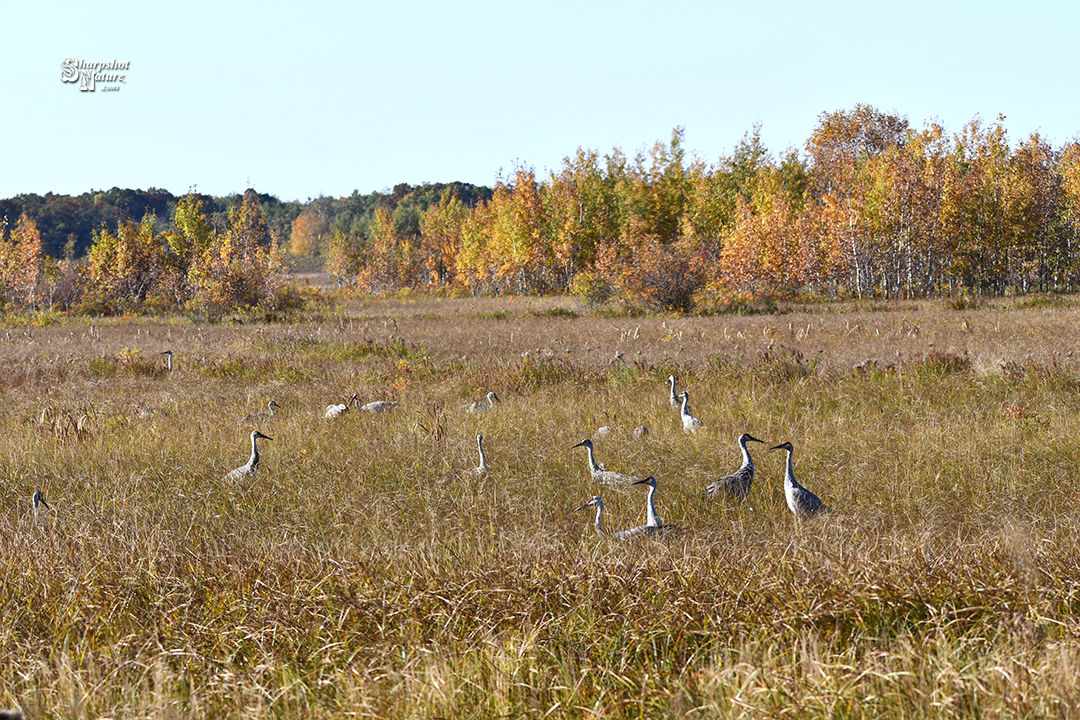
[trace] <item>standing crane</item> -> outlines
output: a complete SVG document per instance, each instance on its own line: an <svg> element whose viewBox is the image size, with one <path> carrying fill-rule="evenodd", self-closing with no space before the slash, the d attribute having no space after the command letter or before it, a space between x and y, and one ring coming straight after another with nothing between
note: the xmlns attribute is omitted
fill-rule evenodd
<svg viewBox="0 0 1080 720"><path fill-rule="evenodd" d="M718 479L706 487L704 491L705 498L710 500L722 497L740 501L745 500L749 494L756 470L746 443L751 441L764 444L764 442L752 436L748 433L744 433L737 439L742 452L742 464L735 473Z"/></svg>
<svg viewBox="0 0 1080 720"><path fill-rule="evenodd" d="M482 402L472 402L467 408L468 413L480 413L494 408L495 403L500 401L495 392L493 391L487 393L486 398L487 403L486 405Z"/></svg>
<svg viewBox="0 0 1080 720"><path fill-rule="evenodd" d="M600 464L595 461L594 448L592 440L587 438L571 448L584 447L587 449L590 474L593 480L608 485L622 485L631 484L635 481L633 477L612 471L608 471Z"/></svg>
<svg viewBox="0 0 1080 720"><path fill-rule="evenodd" d="M174 354L171 349L162 352L159 354L166 356L166 368L170 373L173 369L173 360Z"/></svg>
<svg viewBox="0 0 1080 720"><path fill-rule="evenodd" d="M351 405L359 406L358 395L354 393L347 401L346 403L340 404L334 404L328 405L323 416L327 419L333 419L339 417L346 412Z"/></svg>
<svg viewBox="0 0 1080 720"><path fill-rule="evenodd" d="M473 468L473 473L477 475L482 475L486 473L491 469L488 463L487 463L483 447L483 434L478 434L476 440L480 462L479 466Z"/></svg>
<svg viewBox="0 0 1080 720"><path fill-rule="evenodd" d="M675 391L675 379L674 375L669 375L668 380L670 393L669 402L673 411L680 412L682 408L681 393L677 394ZM689 405L686 405L686 412L690 412Z"/></svg>
<svg viewBox="0 0 1080 720"><path fill-rule="evenodd" d="M780 444L769 449L776 450L782 449L787 451L787 460L784 478L785 495L788 506L798 520L824 513L832 512L815 494L799 484L794 475L793 468L793 447L790 441Z"/></svg>
<svg viewBox="0 0 1080 720"><path fill-rule="evenodd" d="M232 481L239 481L249 477L254 477L257 471L259 465L260 457L257 445L257 440L260 439L273 440L257 430L253 430L250 435L251 445L251 454L247 463L231 471L225 476L225 480Z"/></svg>
<svg viewBox="0 0 1080 720"><path fill-rule="evenodd" d="M271 400L268 404L268 412L262 412L250 414L244 417L244 422L256 423L271 419L275 416L275 409L279 409L281 407L275 401Z"/></svg>
<svg viewBox="0 0 1080 720"><path fill-rule="evenodd" d="M688 392L684 390L679 396L682 400L680 414L685 432L696 433L697 429L704 426L702 421L692 415L689 410Z"/></svg>

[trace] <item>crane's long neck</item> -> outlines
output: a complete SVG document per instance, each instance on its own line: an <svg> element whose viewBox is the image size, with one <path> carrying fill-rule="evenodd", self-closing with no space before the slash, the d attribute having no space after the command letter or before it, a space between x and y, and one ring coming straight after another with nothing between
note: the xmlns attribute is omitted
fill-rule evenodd
<svg viewBox="0 0 1080 720"><path fill-rule="evenodd" d="M482 444L482 436L478 436L477 440L478 452L480 460L480 468L487 468L486 458Z"/></svg>
<svg viewBox="0 0 1080 720"><path fill-rule="evenodd" d="M754 465L751 456L747 447L747 441L744 439L740 439L739 442L742 453L742 467L754 471Z"/></svg>
<svg viewBox="0 0 1080 720"><path fill-rule="evenodd" d="M678 403L679 399L675 392L675 380L673 376L669 376L670 390L670 401L674 404Z"/></svg>
<svg viewBox="0 0 1080 720"><path fill-rule="evenodd" d="M269 415L270 417L274 416L275 412L275 404L272 400L268 405Z"/></svg>
<svg viewBox="0 0 1080 720"><path fill-rule="evenodd" d="M654 497L656 489L656 485L650 485L647 500L647 526L652 527L656 527L662 524L662 522L657 515L654 502Z"/></svg>
<svg viewBox="0 0 1080 720"><path fill-rule="evenodd" d="M601 501L596 504L596 513L594 523L594 528L598 534L603 534L603 513L604 507Z"/></svg>
<svg viewBox="0 0 1080 720"><path fill-rule="evenodd" d="M684 393L681 400L681 409L680 411L683 416L689 415L688 408L688 396Z"/></svg>
<svg viewBox="0 0 1080 720"><path fill-rule="evenodd" d="M588 460L590 467L591 472L595 473L602 471L595 459L593 447L590 445L586 445L588 456Z"/></svg>
<svg viewBox="0 0 1080 720"><path fill-rule="evenodd" d="M253 434L251 438L252 449L250 458L248 464L253 471L259 465L259 454L257 446L257 437Z"/></svg>
<svg viewBox="0 0 1080 720"><path fill-rule="evenodd" d="M795 477L793 469L793 453L791 449L787 449L787 458L785 474L785 485L793 487L800 487Z"/></svg>

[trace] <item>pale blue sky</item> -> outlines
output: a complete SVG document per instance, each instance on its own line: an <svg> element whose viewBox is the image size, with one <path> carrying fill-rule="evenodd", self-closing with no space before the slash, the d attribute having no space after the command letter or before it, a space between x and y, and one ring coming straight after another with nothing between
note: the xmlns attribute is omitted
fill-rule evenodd
<svg viewBox="0 0 1080 720"><path fill-rule="evenodd" d="M396 184L461 181L489 185L520 162L544 174L581 146L606 153L617 146L630 156L684 125L687 149L711 163L731 150L756 121L762 124L762 140L775 153L804 145L822 112L849 109L859 102L904 115L917 127L935 118L953 133L977 115L990 122L1003 112L1012 143L1039 131L1057 147L1080 135L1080 93L1077 88L1079 4L1060 2L867 2L863 0L699 2L599 2L555 0L539 3L485 2L227 3L45 2L5 6L0 59L6 92L0 115L4 151L0 160L0 198L24 192L73 194L112 187L163 187L179 195L191 185L216 196L253 187L287 200L381 190ZM132 62L120 92L83 92L61 81L61 61L68 57Z"/></svg>

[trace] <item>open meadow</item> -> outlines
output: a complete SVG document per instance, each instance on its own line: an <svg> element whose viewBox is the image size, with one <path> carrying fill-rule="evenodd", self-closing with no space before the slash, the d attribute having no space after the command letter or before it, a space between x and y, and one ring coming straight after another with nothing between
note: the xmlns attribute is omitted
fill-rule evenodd
<svg viewBox="0 0 1080 720"><path fill-rule="evenodd" d="M72 320L61 325L0 327L0 707L19 707L29 718L138 718L845 717L1080 717L1080 444L1080 301L1070 298L1003 299L980 304L932 302L801 306L780 314L698 317L586 313L566 298L454 299L406 297L352 301L291 324L194 325L187 319ZM588 437L606 468L657 479L658 514L685 531L677 537L620 542L595 535L591 509L573 512L593 494L603 495L610 530L644 524L646 490L595 485L578 442ZM737 437L746 430L769 444L751 446L758 473L746 504L703 501L702 488L740 465ZM797 478L836 512L798 524L784 503L783 454L766 448L791 440ZM323 419L323 409L351 396L401 403L391 412ZM668 403L667 375L674 374L705 427L689 436ZM257 476L236 482L223 476L247 460L255 427L266 434ZM483 434L490 472L476 476L476 435ZM465 410L494 389L502 401L483 414ZM38 488L52 507L35 519L30 497ZM281 407L272 418L244 421L273 400ZM159 352L175 352L171 373Z"/></svg>

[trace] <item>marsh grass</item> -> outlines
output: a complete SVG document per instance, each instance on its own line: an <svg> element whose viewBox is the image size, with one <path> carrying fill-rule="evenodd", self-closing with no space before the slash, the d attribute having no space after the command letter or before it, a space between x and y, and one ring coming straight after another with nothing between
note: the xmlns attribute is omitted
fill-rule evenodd
<svg viewBox="0 0 1080 720"><path fill-rule="evenodd" d="M20 706L31 717L718 717L743 716L1076 717L1080 640L1080 496L1075 489L1080 384L1069 353L1078 344L1073 308L942 310L685 319L582 316L509 307L507 317L482 317L457 302L398 300L362 305L363 319L296 326L61 326L14 334L2 341L0 490L0 706ZM609 469L659 478L659 515L688 531L675 541L615 543L593 536L590 515L570 512L596 491L605 497L609 528L643 523L644 492L592 486L577 442L604 423L616 431L593 440ZM736 438L744 429L773 444L793 441L797 477L838 511L824 521L796 524L783 503L781 454L753 447L758 475L746 506L704 503L703 485L738 466ZM258 478L239 486L221 478L248 457L246 416L273 398L283 410L259 426L268 436ZM320 418L325 404L350 393L399 400L399 409L377 417L354 411L333 422ZM691 393L705 429L688 437L668 406L664 378L673 371ZM125 370L169 345L177 354L176 370ZM470 416L462 405L495 388L504 402L488 413ZM476 478L475 435L483 432L492 472ZM29 497L39 487L55 509L34 522Z"/></svg>

